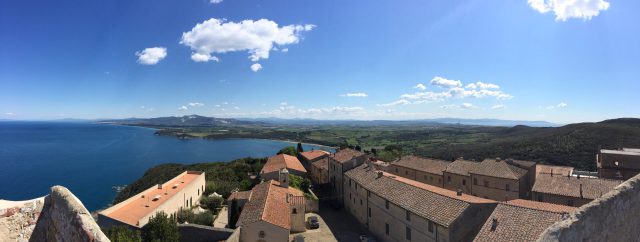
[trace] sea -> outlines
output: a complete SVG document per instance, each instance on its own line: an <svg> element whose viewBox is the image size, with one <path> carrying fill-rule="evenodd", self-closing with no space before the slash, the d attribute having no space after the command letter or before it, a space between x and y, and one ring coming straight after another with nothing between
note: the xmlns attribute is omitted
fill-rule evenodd
<svg viewBox="0 0 640 242"><path fill-rule="evenodd" d="M150 128L83 122L47 122L4 121L0 123L0 199L9 200L24 200L47 195L51 186L60 185L65 186L78 197L89 211L93 211L104 208L112 202L116 194L117 187L122 187L141 177L147 169L162 163L179 163L186 164L206 162L225 162L244 157L267 157L273 155L283 147L297 145L291 142L256 139L226 139L216 140L192 139L182 140L174 137L154 135L155 130ZM303 144L304 150L319 149L331 151L330 147L307 144Z"/></svg>

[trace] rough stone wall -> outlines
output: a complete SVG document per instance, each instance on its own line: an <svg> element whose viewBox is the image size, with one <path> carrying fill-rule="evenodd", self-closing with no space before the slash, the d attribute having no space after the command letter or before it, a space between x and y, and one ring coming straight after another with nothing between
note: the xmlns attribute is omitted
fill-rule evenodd
<svg viewBox="0 0 640 242"><path fill-rule="evenodd" d="M178 230L180 234L180 242L211 242L224 241L228 239L232 234L234 230L222 228L215 228L213 227L194 224L178 224Z"/></svg>
<svg viewBox="0 0 640 242"><path fill-rule="evenodd" d="M32 235L29 241L49 241L53 242L62 241L83 241L106 242L110 241L102 232L90 214L77 197L74 196L67 188L60 186L55 186L51 188L51 194L45 198L43 208Z"/></svg>
<svg viewBox="0 0 640 242"><path fill-rule="evenodd" d="M640 237L640 201L640 174L623 183L602 197L591 202L581 207L573 213L566 219L558 222L546 229L541 235L538 241L638 241Z"/></svg>

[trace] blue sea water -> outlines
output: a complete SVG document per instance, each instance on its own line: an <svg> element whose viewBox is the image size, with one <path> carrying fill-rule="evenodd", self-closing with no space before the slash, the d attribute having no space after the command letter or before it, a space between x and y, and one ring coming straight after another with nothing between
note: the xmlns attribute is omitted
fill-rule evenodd
<svg viewBox="0 0 640 242"><path fill-rule="evenodd" d="M103 208L111 202L115 196L114 186L126 185L141 177L147 169L156 165L170 162L174 163L223 162L245 157L266 157L274 154L283 147L290 146L290 142L253 139L240 139L206 140L200 139L182 140L172 137L154 135L155 130L148 128L77 122L22 122L6 121L0 123L0 199L13 200L30 199L48 194L51 186L62 185L70 189L90 211ZM305 149L327 149L320 146L304 145Z"/></svg>

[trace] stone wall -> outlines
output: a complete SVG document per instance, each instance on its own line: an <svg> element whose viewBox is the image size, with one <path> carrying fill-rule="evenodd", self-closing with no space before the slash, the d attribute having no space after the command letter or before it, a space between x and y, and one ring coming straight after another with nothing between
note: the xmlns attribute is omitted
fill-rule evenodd
<svg viewBox="0 0 640 242"><path fill-rule="evenodd" d="M211 242L224 241L228 239L232 234L234 230L222 228L215 228L213 227L194 224L178 224L178 230L180 234L180 242Z"/></svg>
<svg viewBox="0 0 640 242"><path fill-rule="evenodd" d="M55 186L51 188L51 194L45 198L43 208L30 239L30 241L48 241L52 242L63 241L83 241L106 242L110 241L103 233L90 214L78 198L73 195L67 188L60 186Z"/></svg>
<svg viewBox="0 0 640 242"><path fill-rule="evenodd" d="M240 238L241 228L236 228L230 236L229 236L225 242L239 242L240 240Z"/></svg>
<svg viewBox="0 0 640 242"><path fill-rule="evenodd" d="M546 229L540 237L538 241L637 241L640 236L640 217L637 216L640 214L640 175L638 175L623 183L602 197L591 202L581 207L573 213L566 219L558 222Z"/></svg>

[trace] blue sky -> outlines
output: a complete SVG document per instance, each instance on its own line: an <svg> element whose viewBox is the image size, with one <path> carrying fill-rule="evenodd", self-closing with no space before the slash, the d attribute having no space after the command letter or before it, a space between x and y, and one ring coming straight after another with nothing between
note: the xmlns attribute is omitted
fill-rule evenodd
<svg viewBox="0 0 640 242"><path fill-rule="evenodd" d="M411 119L444 117L540 120L562 123L601 120L620 117L640 117L638 93L640 89L640 28L640 1L579 0L577 5L565 0L479 1L283 1L225 0L216 4L205 0L161 1L50 1L0 0L0 119L112 118L164 116L194 114L222 117L268 117L334 119Z"/></svg>

